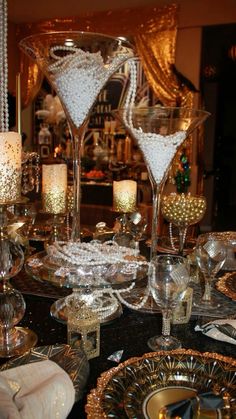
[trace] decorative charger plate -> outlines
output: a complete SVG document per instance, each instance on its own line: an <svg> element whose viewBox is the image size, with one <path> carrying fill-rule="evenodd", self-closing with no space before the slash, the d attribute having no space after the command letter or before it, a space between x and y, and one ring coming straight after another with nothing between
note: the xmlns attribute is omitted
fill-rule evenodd
<svg viewBox="0 0 236 419"><path fill-rule="evenodd" d="M227 273L220 278L217 282L216 284L216 288L222 293L233 300L236 301L236 272L231 272L233 273Z"/></svg>
<svg viewBox="0 0 236 419"><path fill-rule="evenodd" d="M224 402L224 408L218 413L214 412L212 418L235 418L232 414L236 412L236 360L231 358L212 353L201 353L196 351L180 349L181 350L155 352L149 353L137 358L132 358L103 373L98 380L97 387L90 392L87 399L86 411L88 419L116 418L121 419L141 419L146 418L151 419L158 418L158 410L173 401L170 395L172 390L180 394L179 400L186 399L186 393L201 393L210 391L220 395ZM165 393L164 404L158 397L159 392Z"/></svg>
<svg viewBox="0 0 236 419"><path fill-rule="evenodd" d="M46 360L50 360L55 362L63 369L67 372L71 379L73 383L75 390L75 397L78 401L83 395L83 391L88 379L89 371L89 366L87 358L84 352L81 348L76 349L72 349L69 345L63 344L56 344L54 345L37 347L33 348L29 351L23 355L12 359L0 366L0 372L8 369L35 362Z"/></svg>

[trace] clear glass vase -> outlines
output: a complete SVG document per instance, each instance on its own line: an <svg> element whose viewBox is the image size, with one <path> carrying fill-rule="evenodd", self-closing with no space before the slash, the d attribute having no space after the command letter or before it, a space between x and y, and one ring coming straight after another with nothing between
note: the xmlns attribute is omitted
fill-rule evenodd
<svg viewBox="0 0 236 419"><path fill-rule="evenodd" d="M74 197L71 240L76 241L80 241L80 173L81 147L91 110L95 102L97 97L108 80L118 69L122 65L129 59L133 58L134 52L132 45L123 38L115 38L100 34L94 33L74 31L64 31L62 32L50 32L30 36L22 40L19 45L24 52L37 63L40 68L57 94L65 111L69 124L71 133L73 153L73 175Z"/></svg>
<svg viewBox="0 0 236 419"><path fill-rule="evenodd" d="M191 132L192 132L201 124L205 121L210 114L206 111L180 107L143 107L127 106L112 112L122 122L136 140L142 152L148 171L153 193L152 204L152 220L151 241L150 260L155 255L157 244L157 235L158 219L160 208L160 197L162 189L166 180L171 163L178 149L183 143Z"/></svg>

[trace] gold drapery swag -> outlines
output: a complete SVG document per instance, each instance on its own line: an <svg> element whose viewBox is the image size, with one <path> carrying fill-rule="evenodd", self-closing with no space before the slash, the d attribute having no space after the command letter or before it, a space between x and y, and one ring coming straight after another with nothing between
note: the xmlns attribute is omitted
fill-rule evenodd
<svg viewBox="0 0 236 419"><path fill-rule="evenodd" d="M177 31L177 23L178 7L174 4L161 7L149 7L102 12L90 13L80 17L64 19L57 19L30 24L21 24L17 26L17 40L19 41L25 37L33 34L51 31L68 30L76 30L107 34L107 35L128 37L134 40L147 79L157 99L165 106L186 105L192 106L193 94L186 85L180 82L174 73L172 68L175 62L175 51ZM40 89L43 77L36 64L27 58L22 51L20 57L22 80L22 106L25 107L35 98Z"/></svg>

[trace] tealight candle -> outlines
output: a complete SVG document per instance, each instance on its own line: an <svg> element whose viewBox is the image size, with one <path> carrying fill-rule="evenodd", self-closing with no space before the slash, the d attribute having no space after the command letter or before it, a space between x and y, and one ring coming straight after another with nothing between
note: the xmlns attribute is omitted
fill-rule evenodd
<svg viewBox="0 0 236 419"><path fill-rule="evenodd" d="M0 146L1 150L0 155L0 174L1 172L0 181L0 204L14 203L20 200L21 196L21 178L22 144L21 137L18 133L14 132L0 132Z"/></svg>
<svg viewBox="0 0 236 419"><path fill-rule="evenodd" d="M113 184L113 207L115 211L126 213L130 212L134 212L136 210L137 190L137 182L136 182L132 180L123 180L121 181L114 181Z"/></svg>
<svg viewBox="0 0 236 419"><path fill-rule="evenodd" d="M42 165L42 192L43 210L49 213L56 214L65 213L66 209L67 183L67 164L53 164L51 165Z"/></svg>

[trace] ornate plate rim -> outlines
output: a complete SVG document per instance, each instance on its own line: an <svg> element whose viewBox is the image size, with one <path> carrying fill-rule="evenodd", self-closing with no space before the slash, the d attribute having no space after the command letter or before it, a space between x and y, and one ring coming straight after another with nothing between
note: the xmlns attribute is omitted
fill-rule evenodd
<svg viewBox="0 0 236 419"><path fill-rule="evenodd" d="M225 274L216 282L216 287L218 291L219 291L226 296L230 298L234 301L236 301L236 292L233 292L235 291L229 289L227 283L232 276L235 276L236 278L236 272L229 272Z"/></svg>
<svg viewBox="0 0 236 419"><path fill-rule="evenodd" d="M166 352L168 351L151 352L147 353L140 357L133 357L121 363L117 366L112 368L107 371L103 372L100 376L97 381L97 387L91 390L87 397L87 402L85 406L85 411L87 414L87 419L101 419L108 418L102 407L103 394L106 387L111 379L124 368L138 362L151 358L161 356L175 355L186 356L194 356L227 363L236 368L236 359L216 353L206 352L202 353L198 351L189 349L179 349Z"/></svg>

